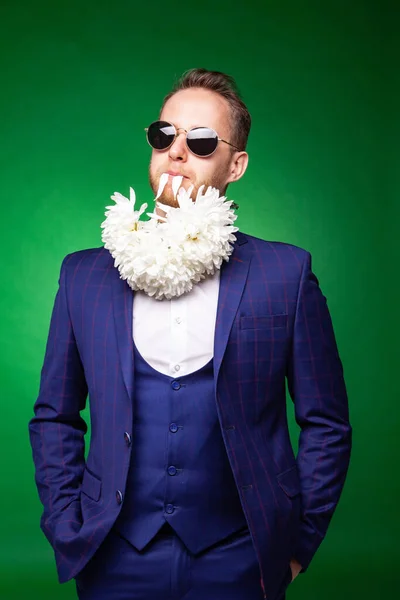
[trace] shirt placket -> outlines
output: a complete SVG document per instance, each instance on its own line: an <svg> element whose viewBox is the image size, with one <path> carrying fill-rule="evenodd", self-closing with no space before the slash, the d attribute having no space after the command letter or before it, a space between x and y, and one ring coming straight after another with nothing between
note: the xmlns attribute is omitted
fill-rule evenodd
<svg viewBox="0 0 400 600"><path fill-rule="evenodd" d="M185 297L181 297L171 301L170 321L171 343L170 368L170 374L176 377L185 375L187 370L187 362L184 358L187 354L188 333L187 310L187 301Z"/></svg>

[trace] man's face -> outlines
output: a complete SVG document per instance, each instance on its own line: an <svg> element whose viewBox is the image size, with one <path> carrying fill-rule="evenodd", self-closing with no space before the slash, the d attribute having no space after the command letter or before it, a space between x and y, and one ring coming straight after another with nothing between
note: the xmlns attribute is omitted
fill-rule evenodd
<svg viewBox="0 0 400 600"><path fill-rule="evenodd" d="M174 198L171 183L174 175L183 175L182 185L186 190L193 184L192 198L195 198L199 187L203 184L215 187L223 194L229 181L233 180L231 176L236 154L228 144L219 141L216 151L210 156L203 158L194 155L188 148L186 144L186 134L181 129L173 144L167 150L159 151L153 149L149 169L149 181L155 196L157 194L161 173L170 173L167 184L158 201L164 204L177 207L178 203ZM161 113L160 119L172 123L177 129L181 128L187 130L199 126L209 127L215 130L220 138L231 142L232 134L229 116L229 106L225 99L213 92L199 88L193 88L179 91L168 100Z"/></svg>

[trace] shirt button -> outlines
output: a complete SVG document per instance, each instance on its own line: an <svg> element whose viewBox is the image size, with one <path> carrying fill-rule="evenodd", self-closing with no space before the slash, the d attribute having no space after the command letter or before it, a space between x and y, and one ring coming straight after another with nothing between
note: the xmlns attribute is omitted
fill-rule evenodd
<svg viewBox="0 0 400 600"><path fill-rule="evenodd" d="M171 476L172 476L176 475L177 471L176 467L174 466L169 466L167 470L168 474Z"/></svg>
<svg viewBox="0 0 400 600"><path fill-rule="evenodd" d="M131 436L128 432L124 432L124 439L126 443L127 446L130 446L131 444Z"/></svg>
<svg viewBox="0 0 400 600"><path fill-rule="evenodd" d="M178 431L178 427L176 423L171 423L169 427L170 432L175 433Z"/></svg>
<svg viewBox="0 0 400 600"><path fill-rule="evenodd" d="M173 513L175 509L173 505L171 504L167 504L165 508L166 512L166 513L171 514Z"/></svg>
<svg viewBox="0 0 400 600"><path fill-rule="evenodd" d="M178 364L179 365L175 365L174 369L175 371L179 371L180 369L180 365Z"/></svg>
<svg viewBox="0 0 400 600"><path fill-rule="evenodd" d="M181 386L181 385L178 380L173 380L171 383L172 389L175 390L179 390Z"/></svg>
<svg viewBox="0 0 400 600"><path fill-rule="evenodd" d="M121 491L119 490L117 490L116 493L116 499L118 504L122 504L123 499L123 495Z"/></svg>
<svg viewBox="0 0 400 600"><path fill-rule="evenodd" d="M182 322L182 318L180 317L176 317L175 321L176 321L177 324L180 324Z"/></svg>

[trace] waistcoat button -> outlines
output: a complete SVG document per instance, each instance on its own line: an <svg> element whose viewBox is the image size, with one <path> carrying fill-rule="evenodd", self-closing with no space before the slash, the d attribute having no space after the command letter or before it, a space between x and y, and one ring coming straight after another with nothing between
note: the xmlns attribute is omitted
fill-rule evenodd
<svg viewBox="0 0 400 600"><path fill-rule="evenodd" d="M128 446L132 445L131 444L131 436L128 432L124 432L124 438L127 445Z"/></svg>
<svg viewBox="0 0 400 600"><path fill-rule="evenodd" d="M177 471L176 467L174 466L169 466L167 470L168 474L172 476L176 475Z"/></svg>
<svg viewBox="0 0 400 600"><path fill-rule="evenodd" d="M178 431L178 427L176 423L171 423L169 427L169 430L173 433L177 432Z"/></svg>
<svg viewBox="0 0 400 600"><path fill-rule="evenodd" d="M171 384L172 388L172 389L177 390L179 390L181 386L181 385L178 380L173 380Z"/></svg>
<svg viewBox="0 0 400 600"><path fill-rule="evenodd" d="M175 510L173 505L171 504L167 504L165 508L166 512L166 513L171 514L175 511L173 510Z"/></svg>
<svg viewBox="0 0 400 600"><path fill-rule="evenodd" d="M121 491L119 490L117 490L116 493L116 499L118 504L121 504L123 500L123 496Z"/></svg>

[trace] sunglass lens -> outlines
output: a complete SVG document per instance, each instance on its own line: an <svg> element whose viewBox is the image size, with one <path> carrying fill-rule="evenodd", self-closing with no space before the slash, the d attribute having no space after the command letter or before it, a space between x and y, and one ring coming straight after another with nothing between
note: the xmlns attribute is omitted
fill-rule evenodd
<svg viewBox="0 0 400 600"><path fill-rule="evenodd" d="M148 140L150 145L154 148L158 150L162 150L166 149L173 143L175 136L176 131L174 126L168 122L162 121L158 121L151 124L148 129L147 134Z"/></svg>
<svg viewBox="0 0 400 600"><path fill-rule="evenodd" d="M218 138L216 132L209 128L202 127L198 127L193 129L188 132L187 137L187 142L188 146L193 153L199 156L203 156L204 157L212 154L215 150L217 146L218 142Z"/></svg>

